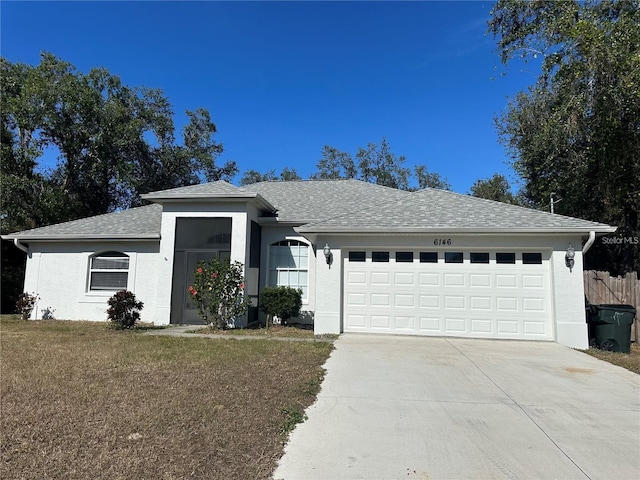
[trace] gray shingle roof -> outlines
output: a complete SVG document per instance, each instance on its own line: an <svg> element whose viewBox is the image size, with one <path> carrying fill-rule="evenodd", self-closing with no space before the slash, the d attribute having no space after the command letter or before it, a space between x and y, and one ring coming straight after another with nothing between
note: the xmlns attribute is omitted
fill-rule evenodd
<svg viewBox="0 0 640 480"><path fill-rule="evenodd" d="M451 231L486 232L500 231L519 232L584 232L594 230L602 233L616 230L608 225L493 201L431 188L412 193L397 201L390 203L378 201L356 210L352 210L347 213L300 227L298 231L305 233L336 232L401 232Z"/></svg>
<svg viewBox="0 0 640 480"><path fill-rule="evenodd" d="M21 240L48 239L84 239L88 240L105 238L114 239L159 239L162 213L162 205L152 204L122 211L85 218L24 231L2 237L9 239L17 238Z"/></svg>
<svg viewBox="0 0 640 480"><path fill-rule="evenodd" d="M474 232L585 232L593 230L600 233L611 232L616 228L607 225L477 198L442 190L428 189L417 192L408 192L356 180L313 180L282 182L262 182L239 188L222 181L155 192L145 196L145 199L161 201L200 200L223 201L231 199L242 199L256 203L267 212L277 209L278 222L289 222L300 226L296 229L302 233L373 233L459 231ZM34 229L7 235L2 238L26 240L82 239L86 240L106 238L115 239L160 239L162 205L157 204L127 210Z"/></svg>
<svg viewBox="0 0 640 480"><path fill-rule="evenodd" d="M409 195L409 192L399 190L352 179L340 180L311 180L282 182L278 181L261 182L243 187L244 190L258 193L277 208L279 221L286 222L304 223L315 222L334 217L348 211L359 209L364 206L384 202L394 202Z"/></svg>
<svg viewBox="0 0 640 480"><path fill-rule="evenodd" d="M146 199L163 198L163 199L168 198L180 199L186 197L229 194L230 195L241 193L241 189L224 181L217 181L213 182L205 183L200 184L152 192L142 196Z"/></svg>

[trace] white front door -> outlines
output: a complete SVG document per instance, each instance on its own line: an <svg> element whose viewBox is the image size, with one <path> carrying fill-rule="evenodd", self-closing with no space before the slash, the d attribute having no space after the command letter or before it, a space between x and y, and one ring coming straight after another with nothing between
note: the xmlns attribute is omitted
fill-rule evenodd
<svg viewBox="0 0 640 480"><path fill-rule="evenodd" d="M552 325L552 309L548 252L507 251L503 252L441 251L433 252L381 250L355 250L345 255L344 276L343 327L344 332L365 332L491 338L552 340L554 336Z"/></svg>

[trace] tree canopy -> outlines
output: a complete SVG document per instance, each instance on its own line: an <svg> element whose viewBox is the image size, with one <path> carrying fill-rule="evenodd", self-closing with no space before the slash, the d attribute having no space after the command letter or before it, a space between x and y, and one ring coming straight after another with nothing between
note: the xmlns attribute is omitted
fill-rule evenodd
<svg viewBox="0 0 640 480"><path fill-rule="evenodd" d="M511 188L509 183L505 176L496 173L490 179L480 179L475 182L470 189L470 194L476 197L512 204L517 204L519 203L516 196L511 192Z"/></svg>
<svg viewBox="0 0 640 480"><path fill-rule="evenodd" d="M403 190L411 190L427 188L451 189L449 183L437 173L429 172L425 165L415 165L413 176L410 169L405 166L406 160L405 155L397 156L394 152L384 136L379 144L369 142L366 147L359 147L354 159L348 152L341 151L326 144L321 151L322 158L317 162L317 171L310 176L315 179L329 179L352 178ZM412 182L414 175L416 180Z"/></svg>
<svg viewBox="0 0 640 480"><path fill-rule="evenodd" d="M639 230L638 215L640 204L640 65L640 3L636 0L543 1L499 0L493 10L488 30L495 35L502 60L506 65L516 59L541 58L540 75L535 85L511 99L505 113L497 119L498 132L513 160L514 169L524 180L523 196L534 205L547 206L552 192L563 200L556 212L619 226L617 235L636 238ZM613 245L597 244L586 258L587 267L606 269L616 274L640 269L640 249L630 241Z"/></svg>
<svg viewBox="0 0 640 480"><path fill-rule="evenodd" d="M124 85L118 77L101 68L96 68L85 74L78 71L73 65L44 52L39 65L32 66L0 59L0 72L2 164L0 171L2 191L0 207L4 221L2 231L6 232L91 215L100 214L141 204L140 195L155 190L232 177L238 171L233 161L218 167L216 161L224 148L213 139L217 129L207 110L201 108L186 112L188 122L182 133L182 143L176 143L172 107L161 90ZM57 154L57 164L46 165L44 159Z"/></svg>
<svg viewBox="0 0 640 480"><path fill-rule="evenodd" d="M208 111L202 108L186 111L188 121L182 132L181 143L177 143L171 104L161 90L124 85L120 79L103 68L95 68L85 74L50 53L43 53L38 66L14 63L0 56L0 233L4 234L87 216L105 213L140 205L142 193L199 183L203 180L231 179L238 170L234 161L218 165L216 161L223 151L222 145L214 140L216 129ZM2 311L9 311L21 289L23 256L14 248L2 241Z"/></svg>

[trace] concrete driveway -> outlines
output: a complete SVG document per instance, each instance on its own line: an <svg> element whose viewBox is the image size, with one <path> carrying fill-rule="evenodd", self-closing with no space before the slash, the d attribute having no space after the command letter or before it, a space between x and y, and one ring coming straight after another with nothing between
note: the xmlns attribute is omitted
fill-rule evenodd
<svg viewBox="0 0 640 480"><path fill-rule="evenodd" d="M307 412L309 419L294 430L273 478L286 480L341 479L635 479L640 478L640 376L555 343L344 334L336 342L336 349L326 363L327 374L317 401Z"/></svg>

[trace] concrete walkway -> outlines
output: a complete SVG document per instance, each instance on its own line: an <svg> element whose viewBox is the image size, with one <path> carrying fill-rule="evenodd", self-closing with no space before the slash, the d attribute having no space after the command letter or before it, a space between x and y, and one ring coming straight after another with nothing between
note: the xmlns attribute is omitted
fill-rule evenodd
<svg viewBox="0 0 640 480"><path fill-rule="evenodd" d="M273 478L287 480L346 479L640 479L640 376L555 343L409 337L344 334L335 343L336 348L325 365L327 372L317 402L307 410L308 420L293 431Z"/></svg>
<svg viewBox="0 0 640 480"><path fill-rule="evenodd" d="M172 325L166 328L152 329L144 332L144 335L182 337L220 339L245 340L269 340L295 342L319 342L332 343L335 339L327 338L281 337L268 336L264 335L232 334L200 333L192 333L205 327L201 325Z"/></svg>

